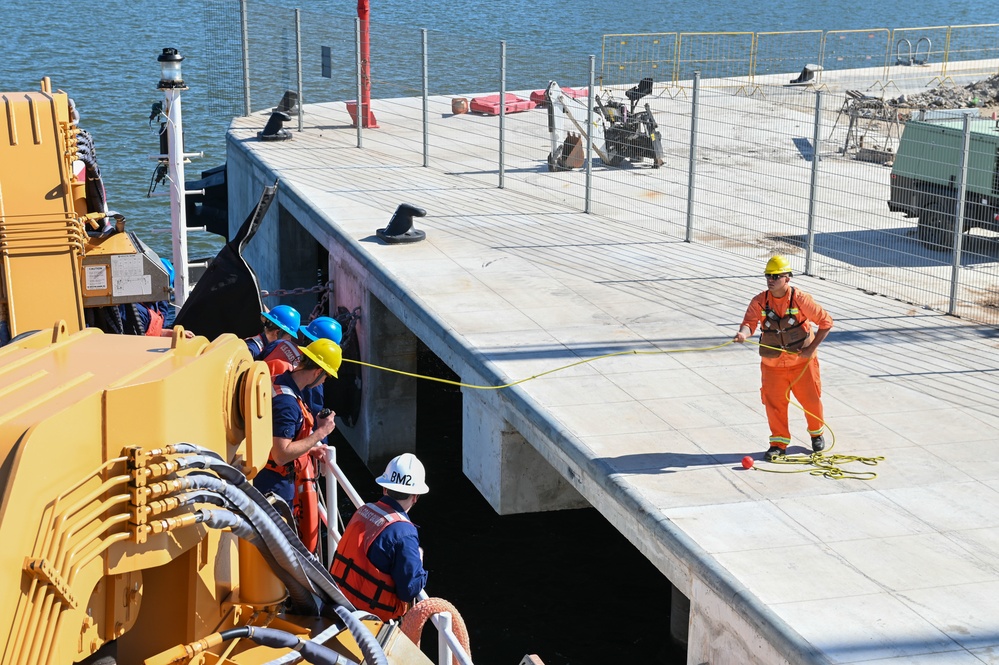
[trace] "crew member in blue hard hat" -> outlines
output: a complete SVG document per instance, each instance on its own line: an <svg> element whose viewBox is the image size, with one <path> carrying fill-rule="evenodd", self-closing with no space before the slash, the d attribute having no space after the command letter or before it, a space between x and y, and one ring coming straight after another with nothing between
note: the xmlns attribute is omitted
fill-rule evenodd
<svg viewBox="0 0 999 665"><path fill-rule="evenodd" d="M752 299L734 341L742 343L760 327L761 331L760 346L762 385L761 393L771 432L766 458L771 460L784 455L791 440L788 418L789 392L793 394L804 410L812 452L825 450L823 410L821 399L821 379L816 349L833 328L833 319L810 295L791 286L792 270L790 263L784 256L776 255L765 266L767 289Z"/></svg>
<svg viewBox="0 0 999 665"><path fill-rule="evenodd" d="M328 339L339 345L342 337L340 324L330 317L318 317L306 326L298 328L298 344L294 344L287 340L279 340L268 345L257 358L266 363L273 378L296 367L301 360L300 346L305 346L320 339Z"/></svg>
<svg viewBox="0 0 999 665"><path fill-rule="evenodd" d="M272 349L274 344L282 340L294 342L297 338L301 320L301 316L295 308L285 305L278 305L270 310L261 312L262 330L260 334L244 339L251 354L255 360L261 358Z"/></svg>
<svg viewBox="0 0 999 665"><path fill-rule="evenodd" d="M341 348L331 340L320 339L301 350L303 358L298 367L277 377L273 383L274 392L272 400L272 447L266 464L252 482L262 492L273 492L293 506L303 543L313 552L318 542L319 522L316 489L317 474L312 456L326 454L324 440L335 428L334 413L314 412L305 397L311 388L322 384L329 376L336 377L342 358Z"/></svg>
<svg viewBox="0 0 999 665"><path fill-rule="evenodd" d="M300 328L300 340L306 345L321 339L328 339L339 345L342 339L342 331L341 324L332 318L323 316L315 319L307 325ZM310 405L316 413L322 410L325 404L325 397L324 384L320 384L310 390L306 397ZM272 374L280 365L276 362L267 362Z"/></svg>
<svg viewBox="0 0 999 665"><path fill-rule="evenodd" d="M320 316L315 319L306 326L299 327L300 336L308 340L306 344L316 341L322 338L329 339L340 345L342 338L342 328L340 323L331 317L325 316Z"/></svg>
<svg viewBox="0 0 999 665"><path fill-rule="evenodd" d="M414 454L406 453L392 459L375 482L383 488L383 495L378 501L361 506L351 518L337 547L331 568L331 574L345 596L359 609L368 611L385 621L399 618L406 612L426 583L428 574L423 565L423 555L416 526L410 520L409 513L421 495L429 493L424 466Z"/></svg>

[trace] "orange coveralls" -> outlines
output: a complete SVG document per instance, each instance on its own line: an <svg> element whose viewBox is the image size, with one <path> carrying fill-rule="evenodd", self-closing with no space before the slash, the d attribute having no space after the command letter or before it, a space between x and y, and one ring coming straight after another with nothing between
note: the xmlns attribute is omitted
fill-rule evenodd
<svg viewBox="0 0 999 665"><path fill-rule="evenodd" d="M762 402L765 406L771 432L770 445L786 448L791 439L788 421L788 388L804 409L809 437L821 435L824 427L819 361L815 355L810 361L802 358L795 353L781 353L777 358L761 357L762 386L761 391ZM783 298L777 298L765 290L752 299L742 323L754 334L766 317L766 305L779 317L785 317L791 302L792 290L790 286ZM794 305L799 310L796 317L810 333L804 345L810 345L812 338L812 323L822 330L833 327L833 319L811 296L794 287Z"/></svg>

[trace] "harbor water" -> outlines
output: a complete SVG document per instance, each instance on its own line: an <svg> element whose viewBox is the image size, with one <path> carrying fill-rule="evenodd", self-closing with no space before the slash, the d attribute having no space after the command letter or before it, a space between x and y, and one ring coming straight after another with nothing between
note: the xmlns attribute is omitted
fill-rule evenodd
<svg viewBox="0 0 999 665"><path fill-rule="evenodd" d="M453 601L469 626L474 661L480 665L515 665L525 653L537 653L547 665L582 665L606 662L683 663L682 653L669 643L670 584L595 510L497 517L461 473L461 396L459 390L429 382L420 382L416 452L425 462L432 491L415 509L430 575L428 593ZM111 207L126 216L130 228L163 257L170 257L169 205L166 196L148 197L158 149L157 126L149 121L152 104L161 100L157 55L166 46L184 53L184 78L190 88L184 97L186 151L205 153L188 166L188 178L225 161L224 133L230 118L213 107L206 14L217 17L220 0L105 2L84 1L75 5L76 25L54 20L51 4L32 0L3 0L0 24L6 47L0 66L0 90L34 90L43 75L74 98L81 113L81 125L94 136ZM443 34L472 35L487 49L502 39L521 45L540 45L581 61L600 53L602 33L837 30L906 26L964 25L990 22L980 4L965 0L920 3L813 0L667 2L663 0L635 0L625 3L567 0L456 0L446 3L417 0L373 0L371 18L404 31L423 26ZM377 496L373 480L342 443L340 458L366 500ZM309 2L306 9L349 20L356 3L325 0ZM215 255L223 240L206 233L190 235L191 258ZM446 377L447 370L424 348L419 369L423 373ZM470 76L460 59L453 61L454 70L435 73L440 81ZM536 79L547 80L546 64L539 61ZM481 90L496 89L492 79L483 74Z"/></svg>
<svg viewBox="0 0 999 665"><path fill-rule="evenodd" d="M219 70L240 72L238 63L220 62L222 54L238 54L238 45L220 46L220 20L234 23L224 29L226 35L239 34L239 0L198 0L106 2L87 1L74 5L78 19L61 33L49 4L32 0L3 0L0 27L5 37L5 53L0 65L0 84L3 90L35 90L43 75L74 98L81 113L81 126L94 136L111 207L126 216L132 228L160 255L169 258L171 242L166 188L161 184L148 199L155 163L148 157L158 152L157 126L149 121L151 106L163 98L158 90L159 68L156 58L164 47L175 47L184 55L183 72L190 90L183 95L185 150L205 154L187 165L188 179L225 161L224 133L235 105L230 94L243 88L240 80L217 85ZM418 48L418 27L430 29L436 42L459 41L482 51L498 51L498 40L507 40L511 53L538 53L536 72L520 72L525 80L546 82L553 70L552 53L565 62L584 63L590 54L600 57L603 33L837 30L988 23L981 4L965 0L920 3L813 0L668 2L664 0L635 0L619 5L593 0L531 0L429 2L425 0L374 0L371 13L372 31L391 35L390 49L404 42ZM432 59L434 86L457 82L472 89L498 90L496 72L470 65L473 54L466 50L446 59ZM268 12L287 20L289 8L300 7L311 16L329 16L329 26L350 26L356 3L321 0L305 3L283 0L266 3L250 0L249 7L266 25ZM219 238L206 233L192 233L189 240L191 258L213 256L221 244ZM331 94L353 95L354 81L329 80ZM372 51L373 62L391 70L392 55Z"/></svg>

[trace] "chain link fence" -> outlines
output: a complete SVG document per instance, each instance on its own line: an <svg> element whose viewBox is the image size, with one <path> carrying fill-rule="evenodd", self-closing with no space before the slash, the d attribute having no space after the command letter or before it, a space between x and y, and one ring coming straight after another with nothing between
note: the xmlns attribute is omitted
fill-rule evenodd
<svg viewBox="0 0 999 665"><path fill-rule="evenodd" d="M893 203L893 169L907 120L919 114L898 101L937 86L955 87L999 73L999 25L924 28L746 33L673 33L603 36L601 53L593 58L570 58L559 50L510 41L484 44L479 38L381 22L370 25L370 82L377 129L357 129L349 103L358 97L361 24L356 18L294 10L253 2L218 2L218 21L247 25L245 106L267 115L287 91L298 91L307 105L299 117L305 130L335 130L389 164L427 166L492 187L503 187L546 202L623 221L648 230L650 242L668 240L706 243L756 258L776 251L793 256L797 270L890 298L992 324L999 324L999 248L992 209L999 191L996 148L955 116L932 124L967 149L941 151L932 132L908 140L910 170L927 171L929 180L905 183L923 198L905 207ZM648 103L656 127L634 130L646 151L617 160L606 142L595 140L588 154L587 127L600 125L607 137L615 124L600 106L630 112L626 92L645 77L652 79L651 93L637 101L636 114ZM551 79L580 101L555 138L543 91ZM553 170L552 156L563 146L573 159ZM473 112L496 104L507 94L504 114ZM229 31L218 47L230 59L235 48ZM946 233L946 222L964 224L967 234ZM960 201L977 197L962 219ZM420 169L394 175L420 181ZM588 119L589 90L599 102ZM661 160L653 157L652 135L661 146ZM229 100L241 77L220 96Z"/></svg>

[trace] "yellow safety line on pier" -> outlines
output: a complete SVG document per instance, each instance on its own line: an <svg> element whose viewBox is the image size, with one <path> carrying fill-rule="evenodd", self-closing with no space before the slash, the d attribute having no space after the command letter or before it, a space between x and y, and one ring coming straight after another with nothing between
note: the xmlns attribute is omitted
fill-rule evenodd
<svg viewBox="0 0 999 665"><path fill-rule="evenodd" d="M823 426L830 431L831 442L827 451L808 454L782 455L771 461L775 466L800 465L813 468L804 468L791 471L783 471L752 466L750 470L789 474L802 473L837 480L847 479L872 480L878 476L874 471L850 471L842 469L839 465L856 462L875 467L884 457L867 457L841 454L829 455L836 443L835 432L823 421ZM522 384L528 381L581 365L612 357L628 355L651 355L711 351L733 344L735 340L730 340L714 346L666 350L659 349L652 351L632 350L620 351L584 359L502 385L479 385L402 371L347 358L342 359L346 362L414 378L427 380L464 388L480 390L499 390ZM813 415L791 399L791 388L803 376L808 365L807 362L800 375L791 383L785 396L789 403L809 415ZM746 343L787 353L786 350L747 340Z"/></svg>

